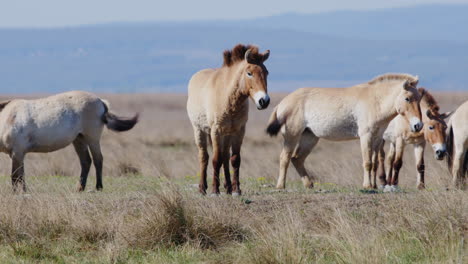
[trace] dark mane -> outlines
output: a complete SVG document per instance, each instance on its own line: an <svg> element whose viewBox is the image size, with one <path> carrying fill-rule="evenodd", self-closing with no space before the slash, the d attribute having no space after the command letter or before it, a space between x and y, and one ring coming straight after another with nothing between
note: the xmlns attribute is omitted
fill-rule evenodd
<svg viewBox="0 0 468 264"><path fill-rule="evenodd" d="M418 78L419 77L408 74L398 73L388 73L376 77L367 83L370 84L374 84L382 82L397 80L407 80L411 82L415 82L418 81Z"/></svg>
<svg viewBox="0 0 468 264"><path fill-rule="evenodd" d="M259 64L263 63L263 55L259 53L258 47L257 46L249 45L238 44L231 50L225 50L223 54L224 59L223 66L229 67L236 63L244 60L246 51L250 49L251 53L249 57Z"/></svg>
<svg viewBox="0 0 468 264"><path fill-rule="evenodd" d="M6 101L0 102L0 113L2 111L7 104L11 102L11 100Z"/></svg>
<svg viewBox="0 0 468 264"><path fill-rule="evenodd" d="M431 111L433 115L438 116L440 108L435 99L425 88L418 88L418 92L420 93L421 97L421 103L423 103L427 105L427 106Z"/></svg>

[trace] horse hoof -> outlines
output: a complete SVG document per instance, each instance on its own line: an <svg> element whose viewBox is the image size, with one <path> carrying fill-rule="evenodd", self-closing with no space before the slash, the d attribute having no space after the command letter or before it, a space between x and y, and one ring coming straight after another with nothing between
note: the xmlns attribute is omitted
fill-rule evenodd
<svg viewBox="0 0 468 264"><path fill-rule="evenodd" d="M233 198L234 197L238 197L241 196L241 193L237 192L236 192L232 193Z"/></svg>
<svg viewBox="0 0 468 264"><path fill-rule="evenodd" d="M378 188L380 190L384 190L387 185L379 185Z"/></svg>
<svg viewBox="0 0 468 264"><path fill-rule="evenodd" d="M218 197L221 195L218 193L212 193L211 192L210 197Z"/></svg>
<svg viewBox="0 0 468 264"><path fill-rule="evenodd" d="M398 185L386 185L384 189L384 192L400 192L401 190Z"/></svg>
<svg viewBox="0 0 468 264"><path fill-rule="evenodd" d="M392 186L388 185L385 185L383 189L383 192L392 192L393 188L392 190Z"/></svg>

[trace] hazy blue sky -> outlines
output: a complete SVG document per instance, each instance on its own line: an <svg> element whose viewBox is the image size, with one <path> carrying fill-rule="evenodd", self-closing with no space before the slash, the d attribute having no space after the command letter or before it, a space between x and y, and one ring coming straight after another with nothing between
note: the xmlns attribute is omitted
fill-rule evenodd
<svg viewBox="0 0 468 264"><path fill-rule="evenodd" d="M123 21L149 21L172 20L226 19L247 18L270 15L288 12L299 12L306 13L321 12L342 9L353 9L357 10L404 6L434 3L468 3L468 0L331 0L323 1L301 0L271 1L257 0L236 0L232 1L210 0L188 0L184 1L178 0L53 0L0 0L0 27L51 27Z"/></svg>

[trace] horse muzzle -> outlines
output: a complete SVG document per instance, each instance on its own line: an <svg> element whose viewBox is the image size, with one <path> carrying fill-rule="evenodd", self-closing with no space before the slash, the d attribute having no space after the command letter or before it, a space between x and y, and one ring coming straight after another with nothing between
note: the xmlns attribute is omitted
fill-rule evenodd
<svg viewBox="0 0 468 264"><path fill-rule="evenodd" d="M413 132L417 132L421 131L422 127L423 129L423 124L419 118L413 117L410 119L410 123L411 131Z"/></svg>
<svg viewBox="0 0 468 264"><path fill-rule="evenodd" d="M262 110L267 108L270 102L270 98L265 92L261 91L254 94L254 98L253 98L256 104L258 110Z"/></svg>
<svg viewBox="0 0 468 264"><path fill-rule="evenodd" d="M446 154L446 148L444 144L436 143L438 144L434 144L433 146L435 158L438 160L443 160Z"/></svg>

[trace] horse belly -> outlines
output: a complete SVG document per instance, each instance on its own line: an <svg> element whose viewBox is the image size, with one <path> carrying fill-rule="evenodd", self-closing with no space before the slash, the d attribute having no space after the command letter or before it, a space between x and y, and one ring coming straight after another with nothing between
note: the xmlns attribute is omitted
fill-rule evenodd
<svg viewBox="0 0 468 264"><path fill-rule="evenodd" d="M319 117L313 119L313 122L308 121L307 127L318 137L326 139L335 141L350 140L359 138L358 131L358 126L356 122L353 117L343 118L331 118Z"/></svg>
<svg viewBox="0 0 468 264"><path fill-rule="evenodd" d="M30 147L30 152L49 152L58 150L63 148L71 144L82 131L82 127L79 115L69 114L66 118L62 118L53 122L46 124L39 124L36 130L29 133Z"/></svg>

